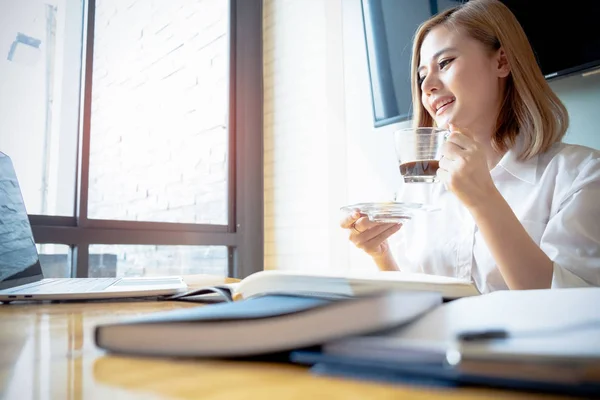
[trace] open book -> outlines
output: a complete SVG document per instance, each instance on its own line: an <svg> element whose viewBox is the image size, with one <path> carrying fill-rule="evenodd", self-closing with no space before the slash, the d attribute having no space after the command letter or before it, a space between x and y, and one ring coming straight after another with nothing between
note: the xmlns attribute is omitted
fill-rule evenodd
<svg viewBox="0 0 600 400"><path fill-rule="evenodd" d="M196 289L192 291L172 296L168 299L190 299L194 297L210 294L217 294L225 301L232 301L273 294L301 295L333 299L351 297L389 289L400 290L438 292L445 300L478 295L481 294L472 281L441 276L395 271L341 272L328 271L324 272L290 271L280 270L267 270L254 273L237 283L218 285Z"/></svg>

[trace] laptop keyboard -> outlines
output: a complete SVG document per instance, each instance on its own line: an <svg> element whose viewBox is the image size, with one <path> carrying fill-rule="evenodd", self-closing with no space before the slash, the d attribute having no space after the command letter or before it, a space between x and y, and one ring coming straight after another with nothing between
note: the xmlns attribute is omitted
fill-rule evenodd
<svg viewBox="0 0 600 400"><path fill-rule="evenodd" d="M44 294L67 293L85 293L102 291L117 282L120 278L69 278L65 279L45 279L41 281L11 289L3 290L3 294Z"/></svg>

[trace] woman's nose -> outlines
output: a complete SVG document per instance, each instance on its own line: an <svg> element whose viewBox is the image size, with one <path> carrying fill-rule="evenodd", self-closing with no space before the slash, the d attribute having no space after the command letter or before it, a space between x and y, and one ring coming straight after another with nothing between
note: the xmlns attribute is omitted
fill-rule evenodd
<svg viewBox="0 0 600 400"><path fill-rule="evenodd" d="M422 91L426 94L430 94L440 89L440 82L436 75L430 73L429 75L428 73L422 83Z"/></svg>

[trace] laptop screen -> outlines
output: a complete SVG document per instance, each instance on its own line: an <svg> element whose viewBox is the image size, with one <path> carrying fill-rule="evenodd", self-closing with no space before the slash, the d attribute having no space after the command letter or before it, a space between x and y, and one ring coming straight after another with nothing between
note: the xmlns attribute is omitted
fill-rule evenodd
<svg viewBox="0 0 600 400"><path fill-rule="evenodd" d="M0 290L36 281L43 278L37 251L28 217L13 165L9 157L0 152Z"/></svg>

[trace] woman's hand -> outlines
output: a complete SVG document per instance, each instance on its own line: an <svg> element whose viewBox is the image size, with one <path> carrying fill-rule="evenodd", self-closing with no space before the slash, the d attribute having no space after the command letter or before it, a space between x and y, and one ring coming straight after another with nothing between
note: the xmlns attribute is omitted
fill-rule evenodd
<svg viewBox="0 0 600 400"><path fill-rule="evenodd" d="M438 177L450 191L454 193L467 208L472 209L485 204L491 195L497 191L490 174L486 156L480 145L469 137L457 131L453 131L449 135L442 149L442 155L437 172Z"/></svg>
<svg viewBox="0 0 600 400"><path fill-rule="evenodd" d="M340 226L348 231L349 239L355 246L364 251L369 255L375 258L387 255L389 251L389 246L387 240L390 236L398 231L403 226L399 223L382 223L370 221L368 217L362 214L358 210L344 217L340 222Z"/></svg>

